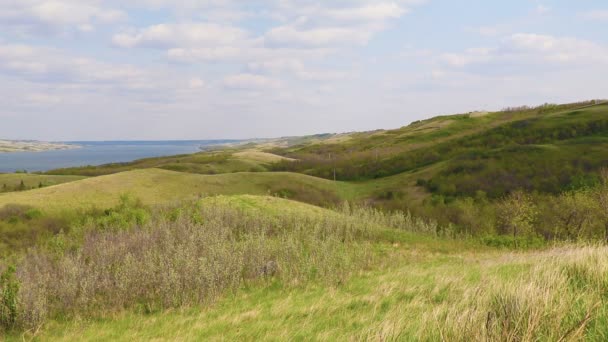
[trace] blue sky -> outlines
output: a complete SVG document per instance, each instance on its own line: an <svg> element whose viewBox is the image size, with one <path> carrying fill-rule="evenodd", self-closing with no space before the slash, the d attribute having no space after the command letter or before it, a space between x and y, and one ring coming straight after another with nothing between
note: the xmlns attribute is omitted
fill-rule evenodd
<svg viewBox="0 0 608 342"><path fill-rule="evenodd" d="M402 127L412 121L436 115L482 110L495 110L510 106L605 98L608 90L608 2L596 0L561 1L543 0L484 1L478 0L345 0L323 1L297 0L129 0L0 0L0 138L54 140L174 139L251 138Z"/></svg>

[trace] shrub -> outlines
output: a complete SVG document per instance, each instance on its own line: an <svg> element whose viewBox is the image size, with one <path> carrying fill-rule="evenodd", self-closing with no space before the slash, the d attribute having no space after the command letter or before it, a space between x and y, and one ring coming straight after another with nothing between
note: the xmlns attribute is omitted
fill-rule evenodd
<svg viewBox="0 0 608 342"><path fill-rule="evenodd" d="M234 291L244 284L273 280L289 286L298 286L312 280L335 284L341 283L356 269L370 262L369 248L364 247L376 229L385 224L407 226L416 220L410 217L382 217L380 213L370 211L349 215L328 212L324 215L288 214L277 216L260 212L249 212L218 204L206 204L201 208L186 205L177 210L163 210L156 212L148 222L140 225L132 221L129 229L103 225L101 230L86 230L79 248L66 249L68 236L61 234L49 246L51 250L40 249L30 252L18 269L17 275L24 288L18 294L19 309L18 324L26 328L36 327L49 317L94 316L126 308L143 308L147 311L211 303L224 293ZM376 221L361 221L364 216ZM424 229L435 230L433 226Z"/></svg>
<svg viewBox="0 0 608 342"><path fill-rule="evenodd" d="M19 284L15 275L16 272L15 267L11 266L0 275L0 329L8 330L12 329L16 326L18 319L18 303L17 303L19 291Z"/></svg>

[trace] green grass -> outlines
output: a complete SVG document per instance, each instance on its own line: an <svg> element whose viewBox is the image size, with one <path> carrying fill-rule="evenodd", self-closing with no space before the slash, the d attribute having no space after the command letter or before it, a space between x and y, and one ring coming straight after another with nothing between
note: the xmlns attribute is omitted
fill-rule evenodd
<svg viewBox="0 0 608 342"><path fill-rule="evenodd" d="M352 184L336 182L294 173L235 173L215 175L202 175L155 169L144 169L85 179L51 187L15 193L0 194L0 207L9 204L29 205L41 209L51 211L94 207L105 208L115 205L122 194L127 194L140 199L147 205L168 204L216 194L234 195L238 194L275 195L321 205L331 205L353 197L357 193Z"/></svg>
<svg viewBox="0 0 608 342"><path fill-rule="evenodd" d="M500 337L501 332L512 333L514 338L552 340L565 336L570 340L577 340L583 336L590 340L604 340L608 335L608 330L604 324L608 317L608 303L599 297L597 291L583 291L566 286L570 278L559 279L562 269L576 265L595 267L592 260L606 252L605 248L578 247L517 254L464 250L442 253L413 249L408 244L385 247L386 261L376 269L362 272L337 288L316 284L288 290L280 284L271 282L262 287L244 288L208 308L193 308L146 315L133 312L127 312L100 319L50 323L35 336L35 340L61 341L142 340L322 340L441 340L479 340L489 336ZM514 320L529 317L530 322L520 321L521 329L506 325L491 334L483 329L487 315L493 315L511 314ZM510 312L501 312L501 298L519 301L521 306ZM558 289L541 283L559 277ZM555 253L563 253L563 260L554 260ZM574 303L582 307L577 309L566 306ZM589 312L591 317L590 321L582 322ZM533 326L535 318L539 320L539 325Z"/></svg>
<svg viewBox="0 0 608 342"><path fill-rule="evenodd" d="M140 169L159 168L167 170L200 174L216 174L240 172L261 172L268 171L268 167L273 163L283 160L290 160L287 158L253 149L231 149L227 148L220 151L203 152L187 155L182 155L162 157L148 158L125 163L119 163L96 166L87 166L59 169L46 172L47 174L60 175L72 175L95 176L105 175Z"/></svg>
<svg viewBox="0 0 608 342"><path fill-rule="evenodd" d="M4 192L13 191L19 188L22 181L26 189L30 189L34 188L51 186L74 181L86 178L82 176L72 176L50 175L27 174L23 173L18 173L16 174L0 174L0 192Z"/></svg>
<svg viewBox="0 0 608 342"><path fill-rule="evenodd" d="M482 116L465 114L439 117L419 122L394 130L351 134L348 140L332 143L312 144L272 149L274 153L298 159L297 163L283 161L271 167L275 170L298 172L333 180L334 170L338 180L366 182L381 185L387 177L406 178L411 174L420 174L422 179L428 182L425 191L444 196L461 197L474 195L478 191L484 191L494 198L500 197L518 188L554 193L567 189L583 175L596 173L600 167L605 166L608 148L605 139L608 134L608 104L589 106L582 104L541 107L537 109L492 113ZM393 191L399 190L414 197L420 197L420 192L407 185L399 189L386 188ZM500 173L507 168L508 172Z"/></svg>

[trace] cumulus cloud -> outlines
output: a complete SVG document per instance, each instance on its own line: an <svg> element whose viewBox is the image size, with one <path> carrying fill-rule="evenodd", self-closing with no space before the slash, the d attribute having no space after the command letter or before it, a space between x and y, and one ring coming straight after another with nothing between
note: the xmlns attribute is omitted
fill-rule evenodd
<svg viewBox="0 0 608 342"><path fill-rule="evenodd" d="M120 10L101 6L96 1L82 0L0 0L0 26L18 31L24 33L40 33L59 32L73 30L88 32L94 30L94 25L101 24L110 23L123 20L127 17L126 13Z"/></svg>
<svg viewBox="0 0 608 342"><path fill-rule="evenodd" d="M237 44L247 38L247 32L239 28L209 23L187 23L183 24L161 24L155 25L129 33L129 32L117 34L113 38L113 43L118 46L128 48L138 47L167 48L201 46L224 46L232 44Z"/></svg>
<svg viewBox="0 0 608 342"><path fill-rule="evenodd" d="M366 30L354 28L334 27L328 27L308 29L301 29L291 26L281 26L271 29L265 36L266 41L272 45L297 46L309 46L313 47L324 46L332 46L348 44L364 44L368 42L373 32Z"/></svg>
<svg viewBox="0 0 608 342"><path fill-rule="evenodd" d="M159 94L166 98L179 87L180 80L176 76L157 70L149 70L127 64L116 64L85 57L73 56L63 50L19 44L0 44L0 80L8 78L17 81L26 81L32 84L45 85L77 91L91 91L112 93L121 96L128 94Z"/></svg>
<svg viewBox="0 0 608 342"><path fill-rule="evenodd" d="M409 11L396 3L379 3L377 4L370 4L359 7L352 8L334 9L327 10L327 16L331 18L339 20L360 21L381 21L389 19L397 19Z"/></svg>
<svg viewBox="0 0 608 342"><path fill-rule="evenodd" d="M608 64L608 47L587 40L569 37L559 37L547 35L528 33L517 33L504 38L499 46L495 47L471 48L458 53L448 53L441 56L440 61L449 66L457 68L462 68L486 65L498 69L502 66L511 66L505 71L514 72L515 65L525 72L534 71L529 67L535 65L541 68L571 66L583 66L592 64Z"/></svg>
<svg viewBox="0 0 608 342"><path fill-rule="evenodd" d="M278 88L281 86L281 82L275 79L260 75L243 73L244 74L233 75L229 76L224 79L223 84L226 88L241 90L254 90L259 89Z"/></svg>

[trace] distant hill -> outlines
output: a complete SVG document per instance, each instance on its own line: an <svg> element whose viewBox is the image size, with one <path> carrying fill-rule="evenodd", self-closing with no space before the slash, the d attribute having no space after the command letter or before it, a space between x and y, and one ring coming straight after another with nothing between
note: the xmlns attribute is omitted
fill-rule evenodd
<svg viewBox="0 0 608 342"><path fill-rule="evenodd" d="M19 152L38 152L52 150L61 150L78 148L79 146L71 144L57 143L50 142L30 141L0 140L0 153Z"/></svg>
<svg viewBox="0 0 608 342"><path fill-rule="evenodd" d="M608 105L605 101L595 100L561 105L547 104L536 107L515 107L496 112L473 112L462 114L441 116L414 122L398 129L256 140L190 155L144 159L135 162L53 170L47 174L62 175L97 176L138 169L154 168L198 174L218 174L240 172L292 172L332 180L356 183L358 199L374 202L419 201L435 196L450 198L474 197L481 194L490 198L499 198L516 189L552 194L589 185L595 182L597 170L608 165Z"/></svg>
<svg viewBox="0 0 608 342"><path fill-rule="evenodd" d="M282 161L274 165L273 170L297 172L319 177L344 181L375 181L381 184L396 178L406 179L407 185L397 186L392 182L391 191L411 193L414 185L430 193L453 197L472 196L481 190L494 199L518 188L555 194L568 188L579 187L594 181L594 173L602 167L608 166L608 104L601 100L562 105L543 105L535 108L521 107L482 115L478 112L440 117L419 121L398 129L350 134L338 141L327 141L272 149L268 152L297 160L297 162Z"/></svg>

